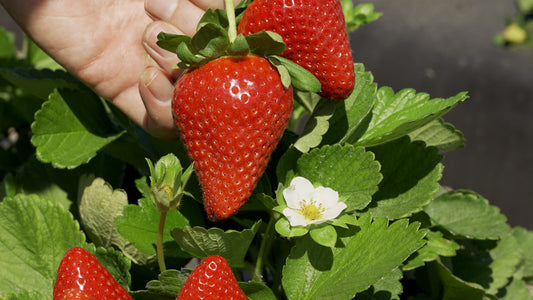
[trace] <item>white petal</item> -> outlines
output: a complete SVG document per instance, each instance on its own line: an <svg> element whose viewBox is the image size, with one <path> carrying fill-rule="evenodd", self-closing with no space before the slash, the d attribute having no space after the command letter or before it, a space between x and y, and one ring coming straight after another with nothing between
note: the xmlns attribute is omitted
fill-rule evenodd
<svg viewBox="0 0 533 300"><path fill-rule="evenodd" d="M301 200L296 190L296 186L289 186L289 187L283 190L283 195L286 203L288 207L293 208L298 208Z"/></svg>
<svg viewBox="0 0 533 300"><path fill-rule="evenodd" d="M291 226L306 226L309 224L308 223L303 216L296 211L289 208L284 208L283 213L287 218L288 219Z"/></svg>
<svg viewBox="0 0 533 300"><path fill-rule="evenodd" d="M292 179L289 187L283 190L283 195L288 207L293 208L299 208L301 200L310 200L312 197L315 189L310 181L303 177L296 177Z"/></svg>
<svg viewBox="0 0 533 300"><path fill-rule="evenodd" d="M329 219L322 218L320 219L308 221L307 225L308 223L308 225L315 224L320 224L325 222L329 220Z"/></svg>
<svg viewBox="0 0 533 300"><path fill-rule="evenodd" d="M312 183L307 179L299 176L294 178L291 181L291 186L295 186L299 194L302 198L306 200L310 200L313 195L315 189Z"/></svg>
<svg viewBox="0 0 533 300"><path fill-rule="evenodd" d="M332 220L336 218L347 206L344 202L339 202L333 207L331 207L327 209L323 212L323 219L328 220Z"/></svg>
<svg viewBox="0 0 533 300"><path fill-rule="evenodd" d="M322 207L326 209L333 207L338 204L339 197L338 192L330 188L326 188L321 186L315 190L313 198L316 202L318 204L322 204Z"/></svg>

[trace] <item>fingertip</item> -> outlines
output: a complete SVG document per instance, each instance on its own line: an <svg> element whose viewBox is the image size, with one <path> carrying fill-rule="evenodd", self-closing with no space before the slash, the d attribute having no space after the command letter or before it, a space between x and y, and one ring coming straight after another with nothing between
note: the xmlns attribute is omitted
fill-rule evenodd
<svg viewBox="0 0 533 300"><path fill-rule="evenodd" d="M168 73L174 72L175 65L179 62L177 55L160 47L157 43L158 39L158 35L162 32L170 33L175 34L183 34L179 29L168 23L161 21L155 21L147 26L143 35L143 46L148 55L163 69Z"/></svg>
<svg viewBox="0 0 533 300"><path fill-rule="evenodd" d="M177 135L172 115L171 105L174 88L172 80L161 70L155 67L147 67L141 76L139 88L142 100L146 109L147 114L143 126L148 133L156 137L168 140L173 140L177 139Z"/></svg>
<svg viewBox="0 0 533 300"><path fill-rule="evenodd" d="M170 0L172 1L164 0L145 0L145 11L152 19L157 20L169 20L176 10L178 6L178 0Z"/></svg>

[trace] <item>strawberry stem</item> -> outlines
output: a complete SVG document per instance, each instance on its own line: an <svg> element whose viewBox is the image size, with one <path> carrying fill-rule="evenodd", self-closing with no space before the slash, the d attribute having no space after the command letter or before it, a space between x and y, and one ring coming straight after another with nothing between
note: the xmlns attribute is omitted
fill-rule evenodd
<svg viewBox="0 0 533 300"><path fill-rule="evenodd" d="M260 246L257 259L255 268L253 276L253 279L257 281L262 282L262 277L263 261L266 257L267 251L271 244L271 237L274 226L279 217L276 217L275 214L272 214L268 223L262 240Z"/></svg>
<svg viewBox="0 0 533 300"><path fill-rule="evenodd" d="M228 35L230 43L234 42L237 36L237 30L235 12L233 0L225 0L225 8L227 13L229 25L228 31Z"/></svg>
<svg viewBox="0 0 533 300"><path fill-rule="evenodd" d="M158 262L160 270L160 272L162 272L166 271L166 267L164 258L163 245L163 234L165 223L167 212L168 211L161 211L160 216L158 231L156 249Z"/></svg>

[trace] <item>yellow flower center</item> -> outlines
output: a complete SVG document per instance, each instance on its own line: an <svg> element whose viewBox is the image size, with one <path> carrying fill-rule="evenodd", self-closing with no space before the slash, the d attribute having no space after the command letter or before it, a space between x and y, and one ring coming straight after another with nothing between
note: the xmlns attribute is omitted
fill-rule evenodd
<svg viewBox="0 0 533 300"><path fill-rule="evenodd" d="M300 205L299 211L302 216L308 221L317 220L321 219L323 214L324 210L321 203L318 204L317 208L316 203L314 200L310 200L309 203L305 200L303 200Z"/></svg>

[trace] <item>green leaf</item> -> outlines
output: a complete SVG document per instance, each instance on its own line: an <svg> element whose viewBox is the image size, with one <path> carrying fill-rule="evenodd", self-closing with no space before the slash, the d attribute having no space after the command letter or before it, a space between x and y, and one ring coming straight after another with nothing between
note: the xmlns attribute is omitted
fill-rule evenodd
<svg viewBox="0 0 533 300"><path fill-rule="evenodd" d="M312 241L310 237L305 236L297 240L296 244L292 249L283 270L282 284L287 294L288 299L350 299L357 293L365 290L371 285L376 283L384 276L390 273L395 269L411 254L423 245L424 230L419 230L417 223L409 224L407 220L399 220L389 225L387 220L383 218L378 219L371 223L370 215L364 215L359 220L361 225L358 230L352 230L341 235L341 240L334 249L321 246Z"/></svg>
<svg viewBox="0 0 533 300"><path fill-rule="evenodd" d="M184 284L191 272L186 272L175 270L166 270L158 275L158 279L149 281L146 286L146 290L138 291L133 292L132 294L136 300L145 300L162 299L175 300L178 295L182 285Z"/></svg>
<svg viewBox="0 0 533 300"><path fill-rule="evenodd" d="M483 289L479 286L475 284L467 282L453 275L452 272L441 263L439 262L435 262L430 265L435 269L433 269L439 276L443 286L443 293L441 299L444 300L455 300L457 299L480 300L484 299L485 293Z"/></svg>
<svg viewBox="0 0 533 300"><path fill-rule="evenodd" d="M403 292L403 287L400 281L403 276L402 271L396 269L382 278L376 283L372 285L369 289L357 294L354 300L398 300L400 299L399 295Z"/></svg>
<svg viewBox="0 0 533 300"><path fill-rule="evenodd" d="M328 121L333 115L335 111L335 105L333 105L332 101L324 98L322 98L315 107L310 118L307 122L301 136L294 145L295 148L299 150L303 153L307 153L312 148L319 146L322 142L323 136L328 130L330 125Z"/></svg>
<svg viewBox="0 0 533 300"><path fill-rule="evenodd" d="M8 31L2 27L0 27L0 59L15 59L17 55L17 50L14 43L15 39L15 35L11 32Z"/></svg>
<svg viewBox="0 0 533 300"><path fill-rule="evenodd" d="M271 64L275 67L280 77L281 82L284 88L288 89L292 83L291 80L291 75L286 67L277 61L271 58L269 60Z"/></svg>
<svg viewBox="0 0 533 300"><path fill-rule="evenodd" d="M67 72L60 70L53 71L48 69L39 70L32 68L22 68L10 69L0 68L0 76L15 86L39 98L44 100L48 99L49 94L51 93L56 89L66 88L77 89L82 88L82 84L78 81Z"/></svg>
<svg viewBox="0 0 533 300"><path fill-rule="evenodd" d="M365 72L364 64L356 63L354 66L356 81L352 93L343 101L338 102L335 107L335 113L329 121L330 125L327 133L324 137L323 144L333 144L338 142L345 143L354 143L363 134L369 121L369 114L374 104L377 88L377 84L373 82L374 78L370 72Z"/></svg>
<svg viewBox="0 0 533 300"><path fill-rule="evenodd" d="M32 292L26 291L18 291L18 293L9 294L4 297L0 292L0 299L3 300L39 300L46 299L46 296L41 293L42 292L36 291L30 291Z"/></svg>
<svg viewBox="0 0 533 300"><path fill-rule="evenodd" d="M290 76L291 81L290 82L292 86L296 89L300 91L307 92L319 92L321 89L321 85L317 78L310 72L306 69L291 61L283 57L275 55L268 56L268 58L271 63L279 69L279 66L283 66L287 71Z"/></svg>
<svg viewBox="0 0 533 300"><path fill-rule="evenodd" d="M440 118L430 122L424 126L409 133L409 136L412 141L422 141L429 147L436 147L440 152L444 152L462 148L465 144L465 140L462 133L449 123L446 123Z"/></svg>
<svg viewBox="0 0 533 300"><path fill-rule="evenodd" d="M224 54L230 43L228 35L226 30L218 25L210 23L207 23L200 27L196 34L192 38L191 43L196 51L194 54L199 54L204 57L208 58L217 57Z"/></svg>
<svg viewBox="0 0 533 300"><path fill-rule="evenodd" d="M219 26L223 28L228 28L229 24L227 15L226 11L222 9L218 9L214 10L210 8L204 14L198 23L197 29L198 29L209 23L211 23Z"/></svg>
<svg viewBox="0 0 533 300"><path fill-rule="evenodd" d="M27 161L23 170L16 174L16 189L17 193L23 193L27 195L35 194L44 199L46 199L60 204L68 210L71 206L72 202L68 194L74 190L69 189L67 178L71 180L74 174L68 174L69 178L64 176L59 170L39 162L34 158Z"/></svg>
<svg viewBox="0 0 533 300"><path fill-rule="evenodd" d="M244 229L243 231L229 230L225 231L215 227L207 229L202 227L192 227L186 226L182 228L176 228L170 232L171 234L181 248L193 256L203 259L211 255L219 255L224 257L232 267L244 267L244 258L253 239L259 228L261 223L257 222L249 229Z"/></svg>
<svg viewBox="0 0 533 300"><path fill-rule="evenodd" d="M270 31L263 31L265 30L259 32L245 36L247 42L250 48L250 52L256 55L261 56L267 56L279 54L286 50L286 46L284 42L282 37L278 34L274 32Z"/></svg>
<svg viewBox="0 0 533 300"><path fill-rule="evenodd" d="M350 0L341 0L342 8L344 14L346 26L346 30L349 32L353 31L357 29L361 26L367 24L376 20L383 14L379 12L374 12L374 8L373 4L369 3L364 3L360 4L355 7L353 6L353 2Z"/></svg>
<svg viewBox="0 0 533 300"><path fill-rule="evenodd" d="M530 252L533 247L533 231L531 231L521 227L516 227L512 229L512 234L518 242L518 246L522 251L522 261L519 272L519 278L529 278L527 279L533 278L533 255L530 255Z"/></svg>
<svg viewBox="0 0 533 300"><path fill-rule="evenodd" d="M419 211L432 200L433 196L440 188L439 181L444 167L439 163L442 157L437 152L436 148L425 148L423 143L410 143L409 138L403 138L382 145L371 148L368 150L374 153L381 166L381 171L383 178L378 187L378 191L374 195L370 204L368 210L374 217L386 217L390 219L395 219L408 216Z"/></svg>
<svg viewBox="0 0 533 300"><path fill-rule="evenodd" d="M35 194L42 198L59 203L66 208L70 208L72 203L77 201L79 195L79 178L85 174L93 174L104 179L112 184L117 186L123 183L123 179L124 165L107 155L99 154L90 163L79 167L74 170L59 169L54 167L49 164L45 164L39 161L34 157L26 162L24 168L15 176L16 191L27 195L31 194Z"/></svg>
<svg viewBox="0 0 533 300"><path fill-rule="evenodd" d="M378 162L374 160L374 156L371 152L367 152L361 147L335 145L331 146L324 146L301 156L297 162L297 175L303 176L309 180L316 186L322 186L331 188L339 193L340 200L346 203L348 212L366 207L370 201L372 194L377 191L377 186L382 177L379 172L380 166Z"/></svg>
<svg viewBox="0 0 533 300"><path fill-rule="evenodd" d="M25 36L24 45L25 58L29 63L32 66L37 69L44 70L42 69L59 70L65 69L60 65L52 58L47 54L38 46L27 36Z"/></svg>
<svg viewBox="0 0 533 300"><path fill-rule="evenodd" d="M505 288L498 293L498 299L503 300L532 300L533 296L528 288L528 287L524 281L514 278Z"/></svg>
<svg viewBox="0 0 533 300"><path fill-rule="evenodd" d="M106 182L101 178L95 178L92 176L84 176L80 181L80 191L79 210L81 222L89 239L98 247L109 248L113 246L118 248L131 260L140 265L145 265L154 260L154 258L141 252L130 242L120 235L114 222L114 220L117 216L122 215L123 209L128 203L127 194L122 190L115 190Z"/></svg>
<svg viewBox="0 0 533 300"><path fill-rule="evenodd" d="M281 218L276 222L275 226L275 230L281 235L285 237L297 237L302 236L308 233L310 228L306 227L300 226L291 227L289 221L285 218Z"/></svg>
<svg viewBox="0 0 533 300"><path fill-rule="evenodd" d="M32 293L33 291L43 293L43 299L51 299L58 266L66 251L72 247L83 246L86 239L79 229L79 224L73 219L72 215L60 205L36 196L18 195L14 197L7 197L0 204L0 258L0 296L12 293L15 294L22 290Z"/></svg>
<svg viewBox="0 0 533 300"><path fill-rule="evenodd" d="M141 198L138 205L131 204L124 207L122 215L115 218L115 223L120 234L129 241L133 243L138 250L146 254L151 255L156 253L155 247L160 216L159 213L150 199ZM163 234L163 243L172 242L173 238L170 234L172 228L181 228L189 225L189 221L177 210L171 210L167 213L165 227ZM175 255L186 257L185 253L178 253Z"/></svg>
<svg viewBox="0 0 533 300"><path fill-rule="evenodd" d="M180 60L180 62L178 62L178 67L181 68L188 68L197 67L201 65L205 60L205 57L199 55L192 49L192 45L186 44L187 43L182 43L178 45L177 50L177 55Z"/></svg>
<svg viewBox="0 0 533 300"><path fill-rule="evenodd" d="M337 233L335 229L332 225L327 225L325 226L320 226L312 227L309 232L310 236L314 241L323 246L328 247L334 247L337 241Z"/></svg>
<svg viewBox="0 0 533 300"><path fill-rule="evenodd" d="M270 288L260 282L254 281L247 282L239 282L239 285L246 295L249 300L276 300L276 297Z"/></svg>
<svg viewBox="0 0 533 300"><path fill-rule="evenodd" d="M461 247L455 241L444 238L442 233L437 231L429 231L425 238L427 242L424 246L411 256L409 260L402 267L402 271L411 270L423 266L426 262L433 261L437 260L440 256L451 257L456 255L456 251Z"/></svg>
<svg viewBox="0 0 533 300"><path fill-rule="evenodd" d="M183 43L188 44L192 43L191 42L191 37L186 35L179 35L168 33L160 32L157 37L158 41L156 42L158 46L168 51L173 53L177 53L178 46Z"/></svg>
<svg viewBox="0 0 533 300"><path fill-rule="evenodd" d="M118 138L125 132L115 133L112 125L100 100L95 94L82 90L73 91L69 90L60 90L51 94L49 99L35 115L35 121L32 125L33 136L31 140L35 147L37 156L41 161L50 163L59 168L74 168L92 159L98 151Z"/></svg>
<svg viewBox="0 0 533 300"><path fill-rule="evenodd" d="M129 204L126 193L122 190L115 190L101 178L88 177L83 179L80 187L83 191L79 203L79 211L82 225L89 239L97 246L108 248L113 245L119 246L119 248L123 248L127 242L118 232L114 221L115 217L122 214L123 207Z"/></svg>
<svg viewBox="0 0 533 300"><path fill-rule="evenodd" d="M430 99L428 94L424 93L417 93L412 89L404 89L396 93L389 87L383 87L378 90L375 105L372 111L371 119L366 130L357 142L358 145L371 146L381 144L396 139L409 133L427 124L443 115L459 103L467 99L465 91L447 99Z"/></svg>
<svg viewBox="0 0 533 300"><path fill-rule="evenodd" d="M19 193L17 184L15 178L12 173L7 173L4 177L0 183L0 201L5 197L13 197L18 193Z"/></svg>
<svg viewBox="0 0 533 300"><path fill-rule="evenodd" d="M462 190L447 193L437 198L428 205L424 210L429 216L433 224L441 227L453 234L469 238L478 239L498 239L511 231L506 222L506 217L500 213L498 208L489 204L487 200L474 192Z"/></svg>
<svg viewBox="0 0 533 300"><path fill-rule="evenodd" d="M516 268L521 260L520 256L521 252L517 241L510 233L502 238L497 243L492 241L480 242L476 243L468 240L462 241L462 249L457 252L457 256L452 258L453 274L466 281L475 283L483 287L487 293L495 295L499 289L506 285L515 272Z"/></svg>

